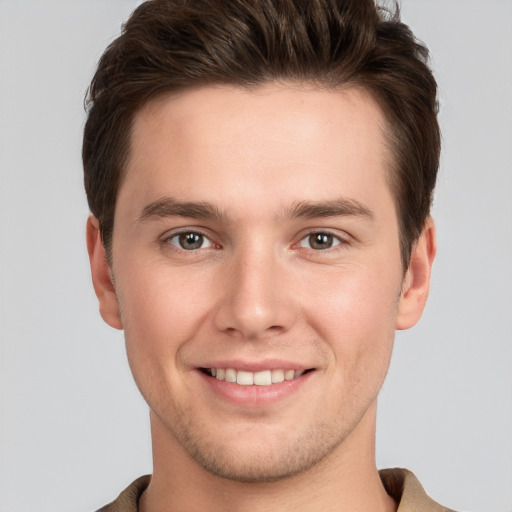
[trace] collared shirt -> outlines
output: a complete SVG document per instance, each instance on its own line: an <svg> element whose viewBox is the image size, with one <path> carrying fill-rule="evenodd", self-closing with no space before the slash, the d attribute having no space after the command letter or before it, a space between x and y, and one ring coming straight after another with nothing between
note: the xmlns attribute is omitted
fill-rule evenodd
<svg viewBox="0 0 512 512"><path fill-rule="evenodd" d="M380 477L387 493L398 503L398 507L397 512L454 512L453 510L442 506L431 499L425 492L422 486L413 473L405 469L399 468L387 469L379 471Z"/></svg>
<svg viewBox="0 0 512 512"><path fill-rule="evenodd" d="M387 492L398 504L397 512L454 512L454 511L440 505L427 496L423 488L413 473L405 469L397 468L392 469L384 469L379 472L382 482ZM97 512L138 512L138 503L140 497L149 484L151 477L149 475L138 478L129 487L122 492L116 500L98 510Z"/></svg>

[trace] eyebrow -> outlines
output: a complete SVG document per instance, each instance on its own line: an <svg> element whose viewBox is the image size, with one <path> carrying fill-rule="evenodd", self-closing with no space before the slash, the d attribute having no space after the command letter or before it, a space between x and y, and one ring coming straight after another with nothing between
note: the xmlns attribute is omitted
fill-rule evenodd
<svg viewBox="0 0 512 512"><path fill-rule="evenodd" d="M171 197L163 197L145 206L137 219L141 222L175 216L199 219L210 219L225 220L227 216L213 204L206 202L185 202L179 201Z"/></svg>
<svg viewBox="0 0 512 512"><path fill-rule="evenodd" d="M304 201L297 202L287 215L292 218L301 218L306 219L326 217L347 216L351 216L366 217L371 220L375 219L372 211L357 200L342 197L332 200L316 202Z"/></svg>
<svg viewBox="0 0 512 512"><path fill-rule="evenodd" d="M170 197L163 197L145 206L138 218L139 222L143 222L175 216L199 219L209 219L227 221L227 215L214 204L207 202L183 202ZM292 206L285 214L285 218L296 218L307 219L342 216L362 216L374 220L373 212L357 200L342 197L337 199L325 201L301 201Z"/></svg>

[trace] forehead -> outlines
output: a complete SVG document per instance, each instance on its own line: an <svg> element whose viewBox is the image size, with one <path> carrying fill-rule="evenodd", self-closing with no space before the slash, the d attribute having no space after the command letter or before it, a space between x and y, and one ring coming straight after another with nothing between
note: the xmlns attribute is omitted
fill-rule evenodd
<svg viewBox="0 0 512 512"><path fill-rule="evenodd" d="M293 84L267 84L252 90L231 86L213 86L162 97L147 103L135 116L132 130L130 156L119 197L129 197L129 201L152 201L159 195L178 195L188 200L207 200L216 203L237 197L258 200L263 205L275 191L287 192L278 197L295 196L296 201L311 199L310 194L316 200L332 199L333 192L339 195L356 194L359 200L378 191L386 182L386 148L383 131L386 123L380 108L371 95L361 89L327 90Z"/></svg>
<svg viewBox="0 0 512 512"><path fill-rule="evenodd" d="M291 83L268 83L252 89L223 85L198 88L175 94L164 95L145 104L135 115L132 132L132 144L136 146L139 141L144 143L151 134L166 129L170 135L171 122L174 128L173 137L181 144L200 136L206 136L204 142L215 139L216 144L220 143L224 134L234 146L237 141L233 136L245 129L254 131L263 127L270 135L277 126L284 137L293 133L292 141L301 135L296 128L302 129L302 136L308 139L319 137L329 143L328 136L342 137L348 134L336 130L349 126L354 135L372 132L376 136L375 143L379 141L386 123L381 109L370 93L361 88L329 89ZM223 131L218 130L222 125Z"/></svg>

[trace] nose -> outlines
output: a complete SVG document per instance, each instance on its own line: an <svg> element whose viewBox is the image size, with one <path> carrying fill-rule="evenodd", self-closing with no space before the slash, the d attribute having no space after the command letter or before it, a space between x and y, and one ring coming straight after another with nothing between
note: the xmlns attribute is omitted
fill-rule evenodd
<svg viewBox="0 0 512 512"><path fill-rule="evenodd" d="M285 263L278 258L270 248L252 250L248 248L235 255L226 267L222 282L221 298L216 309L214 321L216 328L234 337L250 340L268 337L288 331L296 319L297 311L290 272Z"/></svg>

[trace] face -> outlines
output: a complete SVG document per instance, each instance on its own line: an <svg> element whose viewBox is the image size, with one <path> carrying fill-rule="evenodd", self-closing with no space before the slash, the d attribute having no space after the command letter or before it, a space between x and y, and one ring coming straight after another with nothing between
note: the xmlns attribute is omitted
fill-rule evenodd
<svg viewBox="0 0 512 512"><path fill-rule="evenodd" d="M359 90L331 91L269 84L251 92L233 87L210 87L160 99L145 106L135 117L130 158L116 205L112 259L113 288L95 257L103 249L90 234L91 261L102 314L108 323L125 330L128 358L138 386L152 410L152 422L164 443L214 474L241 481L274 480L307 470L333 454L342 453L350 439L372 436L375 401L388 367L396 327L408 326L418 319L423 305L406 306L415 282L410 272L403 278L395 204L387 180L383 114L370 96Z"/></svg>

